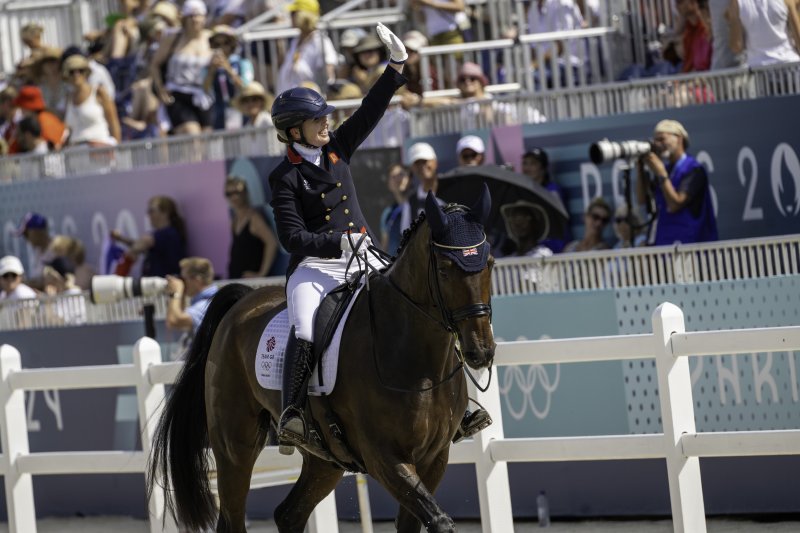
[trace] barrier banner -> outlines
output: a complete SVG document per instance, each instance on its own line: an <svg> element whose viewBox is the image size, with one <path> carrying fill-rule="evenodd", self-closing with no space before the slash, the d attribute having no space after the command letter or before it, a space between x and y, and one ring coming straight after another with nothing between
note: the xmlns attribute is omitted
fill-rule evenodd
<svg viewBox="0 0 800 533"><path fill-rule="evenodd" d="M224 175L224 162L212 162L161 167L149 167L140 171L119 172L75 178L26 182L4 185L0 197L0 221L2 225L2 240L0 244L0 253L19 256L27 267L32 263L33 251L16 232L19 222L27 211L42 213L50 221L50 234L65 234L79 238L86 248L86 260L96 268L104 238L115 228L128 237L139 238L151 229L146 211L149 197L160 195L173 197L186 223L188 242L188 254L209 258L218 272L225 272L230 241L230 225L227 204L223 193Z"/></svg>

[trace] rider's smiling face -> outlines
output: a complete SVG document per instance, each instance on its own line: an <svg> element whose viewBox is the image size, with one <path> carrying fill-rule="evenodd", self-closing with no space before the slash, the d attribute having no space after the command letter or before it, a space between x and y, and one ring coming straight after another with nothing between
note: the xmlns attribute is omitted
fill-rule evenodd
<svg viewBox="0 0 800 533"><path fill-rule="evenodd" d="M328 128L329 123L327 115L319 118L305 120L302 124L302 129L305 140L308 144L318 147L321 147L327 144L330 140Z"/></svg>

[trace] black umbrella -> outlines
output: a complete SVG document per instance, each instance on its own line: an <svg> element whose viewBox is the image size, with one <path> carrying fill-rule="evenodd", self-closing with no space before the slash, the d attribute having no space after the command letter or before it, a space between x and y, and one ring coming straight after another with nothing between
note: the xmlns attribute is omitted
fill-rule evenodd
<svg viewBox="0 0 800 533"><path fill-rule="evenodd" d="M557 194L534 182L531 178L500 166L484 165L476 166L460 167L438 177L437 196L447 202L454 202L469 206L479 197L484 182L489 188L492 200L492 205L486 225L489 234L499 232L505 234L505 224L500 210L501 206L523 200L536 204L544 209L549 219L549 231L545 238L562 239L568 226L568 214L561 200Z"/></svg>

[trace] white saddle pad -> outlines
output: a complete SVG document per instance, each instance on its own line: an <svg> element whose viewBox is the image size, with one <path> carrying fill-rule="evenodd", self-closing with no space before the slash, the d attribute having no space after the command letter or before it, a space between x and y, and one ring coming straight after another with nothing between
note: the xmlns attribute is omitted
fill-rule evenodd
<svg viewBox="0 0 800 533"><path fill-rule="evenodd" d="M255 371L258 382L263 388L270 390L282 390L285 351L291 327L287 310L283 310L270 321L262 334L255 359ZM330 344L323 354L320 363L314 370L309 383L309 394L317 396L330 394L335 384L337 374L339 350L344 325L355 301L363 286L360 286L356 291L335 331ZM323 385L319 384L319 371L322 371Z"/></svg>

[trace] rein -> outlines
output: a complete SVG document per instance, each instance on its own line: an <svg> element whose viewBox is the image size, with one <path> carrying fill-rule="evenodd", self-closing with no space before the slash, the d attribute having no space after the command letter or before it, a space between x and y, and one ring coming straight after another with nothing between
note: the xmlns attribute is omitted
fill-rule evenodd
<svg viewBox="0 0 800 533"><path fill-rule="evenodd" d="M399 392L410 393L427 392L435 389L443 385L455 376L459 370L463 370L479 391L485 392L491 384L492 374L492 367L489 368L489 380L483 388L466 366L464 356L461 350L456 323L473 317L492 316L491 304L479 303L467 305L452 311L448 310L445 304L437 272L439 268L434 246L450 249L467 249L479 246L485 242L485 236L483 241L477 245L458 247L441 245L431 240L429 245L430 257L428 268L428 288L434 295L437 303L433 304L441 309L441 319L435 317L414 300L388 276L383 276L395 291L399 293L403 300L426 317L438 324L452 336L458 364L441 380L427 387L416 389L410 389L395 387L386 383L381 376L374 341L376 337L373 302L367 275L366 282L370 327L372 338L372 356L379 382L384 388ZM387 266L393 257L385 252L373 246L369 246L368 251ZM361 268L361 259L357 254L353 254L348 264L348 269L354 257L358 257L357 264ZM376 272L380 273L366 261L366 256L364 262L367 269L371 268Z"/></svg>

